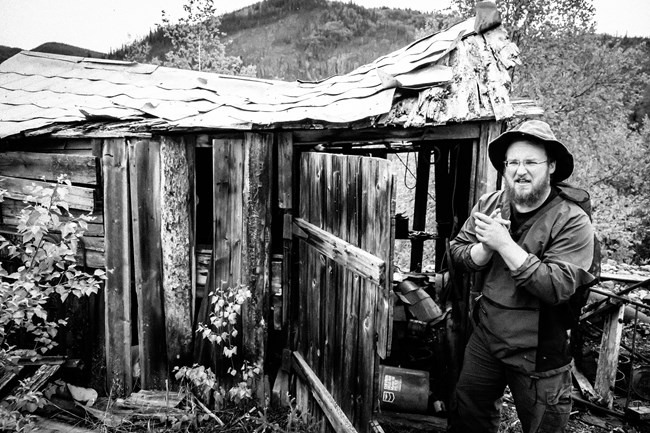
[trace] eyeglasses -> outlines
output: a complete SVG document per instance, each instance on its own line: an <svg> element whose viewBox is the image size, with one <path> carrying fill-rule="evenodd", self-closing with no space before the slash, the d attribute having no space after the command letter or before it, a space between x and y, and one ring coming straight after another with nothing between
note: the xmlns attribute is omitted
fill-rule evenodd
<svg viewBox="0 0 650 433"><path fill-rule="evenodd" d="M505 169L511 171L517 171L520 165L523 165L525 169L529 171L541 164L547 163L549 160L540 161L526 160L522 161L516 160L505 160L504 165Z"/></svg>

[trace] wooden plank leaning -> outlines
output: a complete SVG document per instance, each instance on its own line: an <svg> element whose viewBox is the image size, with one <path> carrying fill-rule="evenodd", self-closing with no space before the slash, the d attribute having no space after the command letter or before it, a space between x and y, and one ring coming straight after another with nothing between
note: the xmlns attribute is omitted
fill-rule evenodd
<svg viewBox="0 0 650 433"><path fill-rule="evenodd" d="M338 433L356 433L358 432L319 379L309 366L302 356L297 352L293 352L294 368L298 369L300 375L306 379L310 386L312 395L322 409L334 431Z"/></svg>

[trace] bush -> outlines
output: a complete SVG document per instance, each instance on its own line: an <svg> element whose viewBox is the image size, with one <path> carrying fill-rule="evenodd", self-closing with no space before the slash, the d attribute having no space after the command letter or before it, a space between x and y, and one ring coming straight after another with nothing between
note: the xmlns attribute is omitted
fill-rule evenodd
<svg viewBox="0 0 650 433"><path fill-rule="evenodd" d="M69 181L62 176L53 188L35 187L30 196L25 199L26 206L21 210L16 235L0 236L0 253L4 259L0 264L0 366L3 370L16 368L15 362L20 357L37 358L57 345L54 340L61 326L66 325L66 319L53 319L46 308L56 298L62 303L71 295L78 297L97 293L105 276L104 270L97 270L91 275L77 268L75 256L80 239L91 217L82 215L77 218L71 215L65 198ZM0 413L0 425L12 425L17 429L23 428L25 423L17 415L19 410L34 411L40 404L37 395L17 393L23 397L3 400L3 409ZM18 337L25 334L31 337L30 346L27 350L17 348ZM0 202L8 195L6 190L0 190Z"/></svg>

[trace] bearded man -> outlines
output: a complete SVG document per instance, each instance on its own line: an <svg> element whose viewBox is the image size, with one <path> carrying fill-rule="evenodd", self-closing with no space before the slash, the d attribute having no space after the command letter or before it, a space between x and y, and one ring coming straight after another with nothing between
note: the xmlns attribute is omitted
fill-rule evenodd
<svg viewBox="0 0 650 433"><path fill-rule="evenodd" d="M506 132L490 143L488 151L491 163L501 174L506 189L482 196L459 233L451 243L451 257L460 270L482 273L480 295L475 305L473 315L476 325L466 347L461 375L457 384L450 420L451 431L460 432L497 432L499 426L501 401L506 385L509 386L524 432L563 432L571 410L571 359L569 348L570 313L566 303L578 288L592 283L595 277L588 272L594 254L594 232L589 217L580 206L565 198L556 185L569 177L573 170L573 157L566 147L556 138L547 123L532 119Z"/></svg>

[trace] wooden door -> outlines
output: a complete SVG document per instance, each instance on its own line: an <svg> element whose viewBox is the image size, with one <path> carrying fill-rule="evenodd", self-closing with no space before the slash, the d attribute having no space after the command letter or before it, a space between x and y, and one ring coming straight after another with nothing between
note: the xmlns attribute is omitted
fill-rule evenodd
<svg viewBox="0 0 650 433"><path fill-rule="evenodd" d="M359 432L367 432L374 406L375 373L379 360L389 354L392 317L392 303L390 294L391 268L394 239L394 190L390 164L386 159L317 153L303 153L300 160L300 204L298 216L294 221L294 233L298 247L298 330L296 350L336 403ZM347 430L334 427L338 432Z"/></svg>

